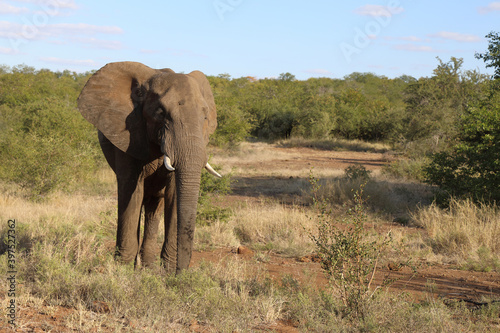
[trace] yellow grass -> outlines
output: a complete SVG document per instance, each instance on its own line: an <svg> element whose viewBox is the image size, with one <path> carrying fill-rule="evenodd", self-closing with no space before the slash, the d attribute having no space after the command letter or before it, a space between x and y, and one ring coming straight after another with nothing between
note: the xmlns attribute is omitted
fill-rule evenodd
<svg viewBox="0 0 500 333"><path fill-rule="evenodd" d="M3 193L0 197L0 205L2 209L0 212L0 220L14 219L21 223L37 224L43 221L44 225L61 221L71 221L78 223L88 221L99 220L100 213L115 209L117 202L115 196L93 196L89 195L57 193L47 201L41 202L34 202L25 199L21 196Z"/></svg>
<svg viewBox="0 0 500 333"><path fill-rule="evenodd" d="M313 252L313 246L308 233L315 231L315 221L303 209L296 207L286 207L278 203L269 202L271 203L259 204L252 203L235 210L233 220L235 232L243 242L251 244L257 244L262 247L292 256L301 255Z"/></svg>
<svg viewBox="0 0 500 333"><path fill-rule="evenodd" d="M390 146L383 143L374 143L357 140L349 140L337 138L323 139L307 139L298 137L294 137L286 140L281 140L278 144L284 147L308 147L325 150L352 151L386 152L390 150Z"/></svg>
<svg viewBox="0 0 500 333"><path fill-rule="evenodd" d="M307 315L325 307L325 298L315 298L311 291L297 291L288 295L272 286L258 285L244 261L231 261L188 270L179 281L165 275L160 269L135 271L113 261L111 248L102 241L113 243L116 230L116 194L114 175L108 167L96 173L98 191L83 191L79 193L57 193L43 203L25 200L21 189L12 186L0 184L0 230L5 230L7 219L15 219L23 230L19 230L33 246L31 255L19 262L19 266L36 278L19 287L19 305L26 306L29 302L34 310L55 311L53 307L45 305L44 298L52 304L65 304L77 310L67 320L67 326L82 331L99 330L102 324L117 331L123 329L124 315L151 331L183 331L194 318L203 318L219 331L234 331L244 319L246 328L286 318L300 318L302 330L307 328L303 323L321 323L320 316L333 316L313 330L320 331L332 327L331 323L343 320L329 312L316 312L315 317ZM371 205L380 210L369 210L369 224L382 224L392 221L391 215L411 207L414 211L412 218L414 222L425 229L429 236L419 232L407 233L400 230L393 232L393 240L405 249L400 253L387 253L391 260L432 257L439 262L462 261L476 255L481 247L487 248L494 256L500 256L500 219L498 209L476 206L469 202L453 202L449 211L433 206L416 207L425 191L416 184L398 184L374 175L373 186L366 189L371 198ZM216 221L207 226L196 227L195 244L197 250L212 247L235 247L243 243L263 254L269 251L294 257L312 253L316 250L308 235L317 231L316 213L307 207L280 204L276 199L262 199L235 204L228 222ZM268 185L287 193L308 196L306 179L309 173L308 166L298 170L262 170L256 167L250 170L243 165L252 161L270 161L278 159L291 159L289 154L269 151L269 145L260 143L244 143L237 152L215 154L212 163L223 165L227 172L234 166L236 175L279 177L279 181ZM376 322L388 319L382 328L390 329L392 323L408 323L420 320L424 331L443 320L443 316L452 312L445 308L429 308L440 313L412 317L414 313L426 308L408 306L409 302L392 299L383 302L389 307L377 314ZM316 177L335 178L323 184L324 197L341 197L340 201L350 201L352 193L339 178L344 170L315 170ZM89 311L89 305L94 299L106 302L114 309L107 317ZM446 324L461 327L449 318L445 318ZM39 298L30 295L33 290L38 291ZM249 179L249 186L256 184L255 179ZM7 297L0 303L5 309ZM5 290L6 279L0 285Z"/></svg>
<svg viewBox="0 0 500 333"><path fill-rule="evenodd" d="M478 206L468 200L460 201L452 200L448 210L444 210L434 205L418 210L414 215L415 222L425 228L428 232L433 249L437 253L447 256L449 260L453 260L461 262L472 257L477 257L478 249L483 248L489 249L495 256L500 256L500 213L497 208L485 206Z"/></svg>

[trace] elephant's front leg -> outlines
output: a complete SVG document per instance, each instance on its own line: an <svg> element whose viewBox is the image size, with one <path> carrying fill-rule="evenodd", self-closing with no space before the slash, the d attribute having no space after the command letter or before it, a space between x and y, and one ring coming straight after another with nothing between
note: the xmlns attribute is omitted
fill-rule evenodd
<svg viewBox="0 0 500 333"><path fill-rule="evenodd" d="M118 187L118 222L116 246L115 258L126 263L134 261L137 256L139 248L139 222L143 198L144 187L143 186L143 179L141 175L141 168L135 165L133 159L122 152L117 151L117 154L121 160L117 164L125 167L116 170Z"/></svg>
<svg viewBox="0 0 500 333"><path fill-rule="evenodd" d="M174 272L176 268L177 258L177 202L176 193L175 176L174 172L168 173L166 178L165 199L165 203L164 207L165 211L165 241L164 241L161 253L161 258L165 267L168 272Z"/></svg>
<svg viewBox="0 0 500 333"><path fill-rule="evenodd" d="M144 266L149 266L153 264L156 258L158 249L157 242L158 228L161 214L164 212L164 192L161 191L152 196L145 197L144 202L145 218L144 235L141 247L141 261Z"/></svg>

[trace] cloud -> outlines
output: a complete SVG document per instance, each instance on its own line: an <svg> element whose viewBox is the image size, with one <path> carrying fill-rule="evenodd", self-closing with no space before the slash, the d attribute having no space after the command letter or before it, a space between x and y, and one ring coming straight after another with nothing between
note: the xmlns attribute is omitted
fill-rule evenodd
<svg viewBox="0 0 500 333"><path fill-rule="evenodd" d="M49 0L51 1L43 0L11 0L11 2L14 2L27 3L40 6L40 7L44 7L54 9L76 9L80 8L76 4L74 0Z"/></svg>
<svg viewBox="0 0 500 333"><path fill-rule="evenodd" d="M389 17L395 14L399 14L403 12L405 10L401 7L393 7L378 5L365 5L358 8L354 11L354 13L362 16L383 17Z"/></svg>
<svg viewBox="0 0 500 333"><path fill-rule="evenodd" d="M413 42L420 42L423 40L419 37L415 36L404 36L402 37L385 37L385 39L390 41L391 40L397 40Z"/></svg>
<svg viewBox="0 0 500 333"><path fill-rule="evenodd" d="M0 21L0 38L18 38L22 36L22 25L20 24L10 22L6 21Z"/></svg>
<svg viewBox="0 0 500 333"><path fill-rule="evenodd" d="M99 26L82 23L73 24L63 23L61 24L51 24L46 26L45 29L48 32L53 35L68 34L75 34L92 35L101 33L102 34L120 34L124 32L120 27L112 26Z"/></svg>
<svg viewBox="0 0 500 333"><path fill-rule="evenodd" d="M114 26L98 26L81 23L77 24L39 24L41 25L33 24L22 24L5 21L0 21L0 37L5 37L9 38L13 37L17 37L29 39L38 39L43 36L48 37L56 37L64 35L84 35L107 34L120 34L124 32L121 28Z"/></svg>
<svg viewBox="0 0 500 333"><path fill-rule="evenodd" d="M7 4L2 2L1 4L0 2L0 14L18 14L25 13L29 11L29 9L25 7L18 7Z"/></svg>
<svg viewBox="0 0 500 333"><path fill-rule="evenodd" d="M478 8L478 12L481 14L487 14L491 12L498 11L500 11L500 2L492 2L487 5L488 6L480 7Z"/></svg>
<svg viewBox="0 0 500 333"><path fill-rule="evenodd" d="M123 48L121 42L105 40L93 37L97 35L116 35L124 32L121 28L114 26L99 26L81 23L79 24L45 24L37 26L36 24L22 24L5 21L0 21L0 38L10 39L12 45L20 45L29 41L38 40L49 40L50 43L63 44L69 41L79 43L101 49L111 49L115 50Z"/></svg>
<svg viewBox="0 0 500 333"><path fill-rule="evenodd" d="M49 63L68 66L67 65L72 66L91 67L95 67L99 65L93 60L88 59L86 60L69 59L65 59L53 57L44 57L39 60Z"/></svg>
<svg viewBox="0 0 500 333"><path fill-rule="evenodd" d="M0 47L0 54L4 54L11 55L19 53L18 51L12 48L10 48Z"/></svg>
<svg viewBox="0 0 500 333"><path fill-rule="evenodd" d="M405 44L398 44L400 45L395 45L393 48L397 50L409 51L414 52L437 52L439 51L432 48L433 47L423 45Z"/></svg>
<svg viewBox="0 0 500 333"><path fill-rule="evenodd" d="M453 32L442 31L435 34L431 34L427 37L436 38L450 40L452 40L460 42L479 42L482 40L481 37L471 34L464 34Z"/></svg>

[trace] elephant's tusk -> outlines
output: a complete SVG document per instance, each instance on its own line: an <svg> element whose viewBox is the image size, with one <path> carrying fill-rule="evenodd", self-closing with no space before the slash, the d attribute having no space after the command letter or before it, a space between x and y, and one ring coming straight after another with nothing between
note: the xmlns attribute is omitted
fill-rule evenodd
<svg viewBox="0 0 500 333"><path fill-rule="evenodd" d="M207 165L206 163L205 167L209 173L219 178L223 178L222 177L218 172L213 169L211 165L207 162Z"/></svg>
<svg viewBox="0 0 500 333"><path fill-rule="evenodd" d="M175 171L175 168L171 165L171 161L169 157L166 155L164 155L164 159L163 160L165 167L168 171Z"/></svg>

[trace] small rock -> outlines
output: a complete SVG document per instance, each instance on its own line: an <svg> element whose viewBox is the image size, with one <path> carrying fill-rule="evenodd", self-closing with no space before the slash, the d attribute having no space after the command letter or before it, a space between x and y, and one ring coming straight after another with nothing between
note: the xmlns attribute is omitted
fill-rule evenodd
<svg viewBox="0 0 500 333"><path fill-rule="evenodd" d="M240 255L247 257L253 257L254 253L253 251L248 248L244 246L239 246L237 250L237 253Z"/></svg>
<svg viewBox="0 0 500 333"><path fill-rule="evenodd" d="M310 256L304 256L298 259L300 262L311 262L311 260Z"/></svg>
<svg viewBox="0 0 500 333"><path fill-rule="evenodd" d="M321 261L321 260L320 256L316 254L314 254L310 255L304 256L298 259L298 261L303 262L311 262L320 263Z"/></svg>
<svg viewBox="0 0 500 333"><path fill-rule="evenodd" d="M398 271L402 268L400 266L392 262L391 262L387 264L388 269L392 271Z"/></svg>
<svg viewBox="0 0 500 333"><path fill-rule="evenodd" d="M102 313L110 313L111 310L109 304L105 303L107 302L99 301L93 301L92 304L91 309L93 312Z"/></svg>

